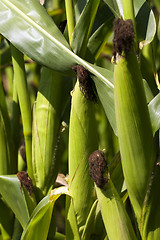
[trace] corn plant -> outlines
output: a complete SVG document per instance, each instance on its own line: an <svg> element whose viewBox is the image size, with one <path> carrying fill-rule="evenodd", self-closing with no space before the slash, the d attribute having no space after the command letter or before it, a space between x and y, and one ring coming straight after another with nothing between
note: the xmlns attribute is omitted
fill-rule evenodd
<svg viewBox="0 0 160 240"><path fill-rule="evenodd" d="M0 159L0 240L29 240L63 240L108 240L160 240L160 196L159 192L160 182L159 137L160 119L160 85L159 81L160 67L159 55L160 51L160 6L159 1L131 0L22 0L0 0Z"/></svg>

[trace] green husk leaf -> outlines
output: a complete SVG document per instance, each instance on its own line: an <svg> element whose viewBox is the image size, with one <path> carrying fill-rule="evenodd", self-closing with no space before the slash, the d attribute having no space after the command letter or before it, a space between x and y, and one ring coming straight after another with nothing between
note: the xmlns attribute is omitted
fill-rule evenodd
<svg viewBox="0 0 160 240"><path fill-rule="evenodd" d="M116 190L110 178L104 189L101 189L96 186L96 191L101 210L102 216L107 233L109 239L112 240L118 239L120 240L129 239L127 240L133 239L137 239L134 232L131 222L128 216L121 199Z"/></svg>
<svg viewBox="0 0 160 240"><path fill-rule="evenodd" d="M93 226L95 218L96 211L98 200L95 200L95 202L93 204L89 214L87 218L86 222L82 235L81 239L84 240L85 240L89 239L93 230Z"/></svg>

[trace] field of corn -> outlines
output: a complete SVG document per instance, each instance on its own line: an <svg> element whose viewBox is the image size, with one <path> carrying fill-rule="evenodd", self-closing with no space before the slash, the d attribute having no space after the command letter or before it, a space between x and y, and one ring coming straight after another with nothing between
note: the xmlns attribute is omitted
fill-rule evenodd
<svg viewBox="0 0 160 240"><path fill-rule="evenodd" d="M160 240L160 140L159 136L160 116L160 0L4 0L0 0L0 240Z"/></svg>

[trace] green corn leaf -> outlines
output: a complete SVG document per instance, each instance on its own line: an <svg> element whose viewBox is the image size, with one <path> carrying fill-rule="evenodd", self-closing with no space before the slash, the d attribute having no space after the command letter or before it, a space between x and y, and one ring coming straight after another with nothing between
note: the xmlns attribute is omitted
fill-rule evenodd
<svg viewBox="0 0 160 240"><path fill-rule="evenodd" d="M53 209L53 203L48 201L49 200L49 196L46 196L37 206L37 207L33 213L32 217L31 215L31 220L30 220L22 234L21 240L29 239L34 240L43 239L41 240L47 239L48 232L51 219L51 217ZM43 226L44 227L39 227L39 226Z"/></svg>
<svg viewBox="0 0 160 240"><path fill-rule="evenodd" d="M143 207L141 221L140 226L140 230L142 237L143 240L147 240L158 239L160 238L160 196L159 192L160 178L160 169L159 162L158 162L153 172L145 199L145 201Z"/></svg>
<svg viewBox="0 0 160 240"><path fill-rule="evenodd" d="M146 80L143 79L143 83L146 97L147 101L148 104L154 97L154 96L149 85Z"/></svg>
<svg viewBox="0 0 160 240"><path fill-rule="evenodd" d="M160 2L157 0L155 0L154 3L158 10L160 11Z"/></svg>
<svg viewBox="0 0 160 240"><path fill-rule="evenodd" d="M88 160L89 156L93 151L97 149L97 135L95 118L94 111L94 103L86 99L83 95L79 87L79 83L77 82L75 87L73 91L71 113L69 131L69 188L71 196L72 196L74 209L77 220L78 227L81 234L91 207L93 202L93 183L89 175L89 167Z"/></svg>
<svg viewBox="0 0 160 240"><path fill-rule="evenodd" d="M158 90L156 82L156 78L158 75L156 73L157 70L156 69L155 53L157 48L155 41L153 41L153 42L143 47L140 58L141 59L140 63L140 67L143 78L147 81L151 89L152 93L152 95L154 94L155 96L158 92Z"/></svg>
<svg viewBox="0 0 160 240"><path fill-rule="evenodd" d="M96 199L95 202L93 204L89 214L87 218L86 222L82 235L81 239L84 240L85 240L89 239L93 230L93 225L95 218L97 205L98 201Z"/></svg>
<svg viewBox="0 0 160 240"><path fill-rule="evenodd" d="M21 235L23 230L18 220L17 219L16 217L14 221L14 227L13 225L14 230L12 236L12 240L18 240L16 239L20 238Z"/></svg>
<svg viewBox="0 0 160 240"><path fill-rule="evenodd" d="M93 24L95 17L100 1L101 0L89 0L86 5L82 12L76 25L73 33L72 36L71 46L75 53L83 57L85 53L87 45L88 40L90 36Z"/></svg>
<svg viewBox="0 0 160 240"><path fill-rule="evenodd" d="M0 193L3 197L8 205L12 210L21 224L24 229L29 219L29 211L25 197L25 196L21 187L21 185L17 177L18 176L11 175L7 175L9 176L0 176Z"/></svg>
<svg viewBox="0 0 160 240"><path fill-rule="evenodd" d="M8 111L5 96L2 83L1 74L1 68L0 71L0 150L1 148L0 155L0 174L10 174L16 171L16 163L14 161L14 157L12 153L13 153L11 137L11 126ZM1 51L0 53L0 66L1 64ZM14 162L15 163L15 167L14 164ZM12 155L12 160L11 158Z"/></svg>
<svg viewBox="0 0 160 240"><path fill-rule="evenodd" d="M73 203L73 199L67 196L66 199L66 207L65 224L66 238L67 240L74 239L80 240L79 230L76 217Z"/></svg>
<svg viewBox="0 0 160 240"><path fill-rule="evenodd" d="M116 17L120 18L122 15L123 17L123 13L122 6L121 7L119 6L118 5L119 2L116 0L104 0L104 1L109 7L115 16Z"/></svg>
<svg viewBox="0 0 160 240"><path fill-rule="evenodd" d="M152 100L149 104L148 106L149 110L150 116L152 127L153 134L155 134L155 133L160 127L160 103L159 105L160 101L160 94L157 94Z"/></svg>
<svg viewBox="0 0 160 240"><path fill-rule="evenodd" d="M98 69L94 66L88 63L73 53L70 49L65 39L49 16L48 16L43 7L37 1L31 0L26 0L22 5L20 1L7 0L7 1L2 0L0 3L0 15L1 19L0 26L0 32L7 38L21 51L33 59L57 71L63 72L63 75L69 71L73 75L72 66L80 64L87 68L92 74L96 75L99 80L105 81L106 85L109 89L108 88L108 92L112 86L107 78L107 76L104 70L100 68ZM11 23L15 23L13 28L10 27ZM38 39L43 39L40 41L36 40ZM111 115L110 114L109 110L107 114ZM18 34L19 38L16 38Z"/></svg>
<svg viewBox="0 0 160 240"><path fill-rule="evenodd" d="M87 45L87 49L85 57L86 60L90 62L95 62L97 59L99 55L105 44L110 36L112 32L113 24L112 25L113 20L113 16L110 16L110 14L108 20L105 21L92 35L89 40Z"/></svg>
<svg viewBox="0 0 160 240"><path fill-rule="evenodd" d="M12 172L12 167L10 151L10 146L9 139L7 135L7 127L4 121L4 117L3 119L2 114L0 111L0 148L3 149L0 153L0 174L8 174Z"/></svg>
<svg viewBox="0 0 160 240"><path fill-rule="evenodd" d="M92 227L93 229L92 228L92 233L90 238L93 239L97 239L102 240L106 239L105 236L106 236L106 232L103 220L102 218L101 209L99 202L98 202L96 210L94 222Z"/></svg>
<svg viewBox="0 0 160 240"><path fill-rule="evenodd" d="M0 217L0 230L2 237L2 239L11 239L12 234L13 230L14 216L13 212L11 210L1 198L0 200L0 214L1 212ZM7 215L7 219L6 217Z"/></svg>
<svg viewBox="0 0 160 240"><path fill-rule="evenodd" d="M117 125L119 140L123 168L125 180L127 185L127 189L137 217L140 221L141 210L144 200L154 163L155 159L154 155L153 140L152 130L145 96L142 82L142 78L140 73L139 68L134 52L129 54L124 58L120 57L119 61L115 66L114 72L115 94L115 106Z"/></svg>
<svg viewBox="0 0 160 240"><path fill-rule="evenodd" d="M66 236L60 233L56 232L55 237L54 235L54 240L65 240L66 238Z"/></svg>
<svg viewBox="0 0 160 240"><path fill-rule="evenodd" d="M43 198L39 203L32 214L29 221L26 226L24 230L22 235L21 240L29 240L27 239L33 240L37 240L41 239L42 240L46 240L47 238L48 233L52 215L53 209L55 202L62 194L66 194L69 195L69 193L67 187L61 187L51 191L51 194ZM39 227L42 226L44 227Z"/></svg>
<svg viewBox="0 0 160 240"><path fill-rule="evenodd" d="M139 10L136 17L136 26L138 40L140 43L140 48L141 48L145 45L149 44L153 39L155 35L156 31L156 22L153 11L152 11L147 2L146 0Z"/></svg>
<svg viewBox="0 0 160 240"><path fill-rule="evenodd" d="M120 152L118 152L109 164L108 167L111 177L111 179L118 193L121 193L122 188L124 181L124 177L122 168L121 159Z"/></svg>
<svg viewBox="0 0 160 240"><path fill-rule="evenodd" d="M77 23L81 13L83 10L86 4L87 0L78 0L74 1L74 7L75 19L76 24Z"/></svg>
<svg viewBox="0 0 160 240"><path fill-rule="evenodd" d="M70 69L76 64L80 64L87 68L91 72L98 77L104 79L109 82L101 73L97 72L94 66L89 64L79 57L72 52L63 36L40 4L33 0L25 0L26 4L22 4L17 0L16 1L10 0L5 1L3 0L1 2L0 15L3 20L0 24L0 32L5 36L19 49L23 52L30 57L43 64L57 71L65 73L67 71L74 72ZM41 42L39 42L37 43L37 37L32 38L30 31L25 29L33 29L33 31L37 32L43 40L43 46ZM14 31L8 26L11 26L10 21L15 23L17 22L19 23L14 25ZM17 35L21 36L21 41L14 36L15 29L16 27L16 37ZM49 48L47 43L44 41L50 41ZM10 14L8 18L6 15L7 13ZM4 11L8 9L8 12ZM47 25L47 31L45 30ZM54 51L50 51L51 48ZM38 46L38 43L41 44ZM5 20L8 19L8 21Z"/></svg>
<svg viewBox="0 0 160 240"><path fill-rule="evenodd" d="M104 80L100 81L99 80L97 77L93 76L92 77L93 81L94 80L97 91L101 102L104 108L105 112L112 127L116 135L117 135L117 130L115 118L115 114L114 99L114 91L113 76L113 72L109 71L106 69L100 68L96 66L97 69L107 76L108 80L110 81L109 84ZM105 100L108 99L108 101ZM109 113L111 114L108 114Z"/></svg>
<svg viewBox="0 0 160 240"><path fill-rule="evenodd" d="M11 57L10 48L8 42L4 39L3 38L0 44L1 52L1 64L0 68L5 65L10 63L11 61Z"/></svg>
<svg viewBox="0 0 160 240"><path fill-rule="evenodd" d="M97 72L93 65L89 64L85 61L72 52L69 46L64 37L58 29L52 20L41 5L37 1L31 0L26 0L25 4L21 4L19 0L8 0L6 1L2 0L0 3L0 16L3 21L0 22L0 32L7 38L21 51L36 61L51 68L64 74L68 71L73 75L72 66L80 64L87 68L91 72L98 77L105 79L105 75L101 77L101 73ZM11 26L14 21L14 27L12 30ZM37 41L37 39L42 39L42 41ZM35 34L34 39L33 36L34 32ZM18 34L19 38L16 38ZM49 51L52 49L54 51ZM29 30L32 29L32 32Z"/></svg>
<svg viewBox="0 0 160 240"><path fill-rule="evenodd" d="M32 158L32 124L31 109L31 105L30 98L27 86L27 82L26 78L24 61L24 57L22 53L12 45L11 46L12 58L14 73L14 82L16 90L17 90L17 94L19 102L22 119L23 125L23 130L25 141L26 154L27 162L27 170L30 177L32 178L33 182L34 182L31 160Z"/></svg>
<svg viewBox="0 0 160 240"><path fill-rule="evenodd" d="M127 239L125 240L137 239L134 232L131 222L128 216L121 199L116 190L111 180L110 178L104 189L101 189L96 186L96 191L101 210L102 216L106 230L109 239L112 240L113 238L113 240L117 239L121 240Z"/></svg>
<svg viewBox="0 0 160 240"><path fill-rule="evenodd" d="M56 68L63 72L71 68L71 66L75 65L75 60L67 53L70 49L68 44L60 31L54 23L51 18L47 13L44 8L38 1L30 0L26 0L22 3L21 1L17 0L2 0L0 3L0 15L1 19L0 28L0 32L7 38L21 51L33 59L51 68L54 66ZM52 59L54 54L54 60Z"/></svg>

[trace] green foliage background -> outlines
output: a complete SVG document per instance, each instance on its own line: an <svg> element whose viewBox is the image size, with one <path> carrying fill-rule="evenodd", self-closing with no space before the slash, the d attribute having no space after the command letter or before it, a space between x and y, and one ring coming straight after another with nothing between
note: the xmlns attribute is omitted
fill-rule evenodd
<svg viewBox="0 0 160 240"><path fill-rule="evenodd" d="M160 239L159 148L160 106L159 82L160 64L159 58L160 50L160 30L159 26L160 8L158 1L130 0L64 0L48 0L44 1L32 0L0 0L0 7L0 100L0 239L24 240L53 239L104 239L143 239ZM115 18L132 19L135 31L135 47L127 57L122 57L116 64L112 64L113 34L113 22ZM98 188L89 176L88 156L97 149L104 150L108 168L108 182L103 190ZM97 103L89 102L83 95L72 67L79 64L86 68L90 74L98 99ZM21 185L16 175L19 171L27 171L33 183L33 191L30 195L25 187ZM63 33L60 29L60 24L67 19L67 23Z"/></svg>

